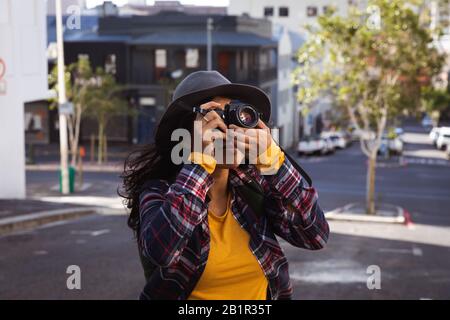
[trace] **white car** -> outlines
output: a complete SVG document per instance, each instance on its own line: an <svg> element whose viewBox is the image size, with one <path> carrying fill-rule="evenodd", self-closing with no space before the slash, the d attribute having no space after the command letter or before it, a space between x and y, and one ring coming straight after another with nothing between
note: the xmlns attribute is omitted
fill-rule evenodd
<svg viewBox="0 0 450 320"><path fill-rule="evenodd" d="M381 145L379 149L379 153L383 153L383 151L386 151L390 153L388 154L394 154L401 155L403 152L403 143L402 139L398 136L394 138L389 138L387 135L383 135L382 139L381 140Z"/></svg>
<svg viewBox="0 0 450 320"><path fill-rule="evenodd" d="M348 143L347 137L346 137L345 133L341 132L325 132L321 134L323 138L330 138L333 144L334 148L336 148L343 149L347 147Z"/></svg>
<svg viewBox="0 0 450 320"><path fill-rule="evenodd" d="M431 118L427 115L422 119L422 126L426 128L429 128L433 126L433 122Z"/></svg>
<svg viewBox="0 0 450 320"><path fill-rule="evenodd" d="M326 137L321 139L324 141L325 146L322 152L322 154L326 154L333 153L335 150L335 145L331 137Z"/></svg>
<svg viewBox="0 0 450 320"><path fill-rule="evenodd" d="M447 144L446 149L446 156L449 161L450 159L450 144Z"/></svg>
<svg viewBox="0 0 450 320"><path fill-rule="evenodd" d="M430 131L429 136L430 140L432 141L433 145L436 145L438 137L439 137L440 127L435 127Z"/></svg>
<svg viewBox="0 0 450 320"><path fill-rule="evenodd" d="M298 143L298 146L297 151L299 155L307 155L321 153L322 155L326 149L326 144L325 140L319 137L306 137Z"/></svg>
<svg viewBox="0 0 450 320"><path fill-rule="evenodd" d="M439 131L439 135L436 141L436 147L440 150L445 150L447 145L449 145L450 143L450 127L442 127Z"/></svg>

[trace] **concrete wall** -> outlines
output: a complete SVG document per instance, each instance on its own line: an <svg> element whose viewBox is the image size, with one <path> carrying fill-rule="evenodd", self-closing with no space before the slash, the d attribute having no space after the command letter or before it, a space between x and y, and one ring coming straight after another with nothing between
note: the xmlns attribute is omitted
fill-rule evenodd
<svg viewBox="0 0 450 320"><path fill-rule="evenodd" d="M294 112L296 103L293 99L292 92L291 74L292 70L292 48L289 36L285 27L279 39L278 48L278 87L277 120L277 125L282 129L280 133L280 140L283 147L287 148L292 146L297 138L298 137L294 137L295 131L295 125L296 117L294 117Z"/></svg>
<svg viewBox="0 0 450 320"><path fill-rule="evenodd" d="M25 1L9 0L0 0L0 58L6 66L6 70L0 82L0 198L25 198L25 153L24 130L24 103L42 99L46 96L47 90L46 30L46 4L44 0L29 0Z"/></svg>

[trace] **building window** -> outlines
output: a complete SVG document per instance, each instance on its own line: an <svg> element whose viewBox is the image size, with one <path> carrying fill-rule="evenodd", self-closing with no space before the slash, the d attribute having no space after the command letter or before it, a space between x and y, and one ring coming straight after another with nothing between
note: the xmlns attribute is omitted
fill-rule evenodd
<svg viewBox="0 0 450 320"><path fill-rule="evenodd" d="M239 51L237 54L238 60L237 58L238 70L242 71L243 70L247 68L245 68L245 64L244 60L245 58L244 56L245 52L243 51Z"/></svg>
<svg viewBox="0 0 450 320"><path fill-rule="evenodd" d="M313 17L317 16L317 7L315 6L308 6L307 9L307 16L309 17Z"/></svg>
<svg viewBox="0 0 450 320"><path fill-rule="evenodd" d="M272 7L264 7L264 16L266 17L273 16L274 12L274 8Z"/></svg>
<svg viewBox="0 0 450 320"><path fill-rule="evenodd" d="M279 16L282 17L288 17L289 15L289 8L287 7L280 7L279 10Z"/></svg>
<svg viewBox="0 0 450 320"><path fill-rule="evenodd" d="M116 73L116 55L114 54L109 54L106 56L105 63L105 72L115 75Z"/></svg>
<svg viewBox="0 0 450 320"><path fill-rule="evenodd" d="M167 66L167 53L165 49L156 49L155 52L155 64L156 68L166 68Z"/></svg>
<svg viewBox="0 0 450 320"><path fill-rule="evenodd" d="M197 68L199 65L199 53L198 49L187 49L186 52L186 59L185 63L187 68Z"/></svg>

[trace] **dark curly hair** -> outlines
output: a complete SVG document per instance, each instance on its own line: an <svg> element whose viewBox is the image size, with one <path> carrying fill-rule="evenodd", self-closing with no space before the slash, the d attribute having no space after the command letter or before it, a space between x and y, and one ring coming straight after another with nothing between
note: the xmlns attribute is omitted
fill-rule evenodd
<svg viewBox="0 0 450 320"><path fill-rule="evenodd" d="M118 191L119 196L124 197L124 202L130 211L128 219L128 225L134 232L137 239L139 236L140 223L139 214L139 197L146 182L153 179L158 179L165 180L172 184L181 168L182 164L177 165L172 162L171 157L172 149L179 141L160 141L168 138L155 137L154 143L143 145L132 151L125 160L123 173L121 175L123 182ZM193 113L177 117L173 127L186 129L192 133L194 120L196 115Z"/></svg>

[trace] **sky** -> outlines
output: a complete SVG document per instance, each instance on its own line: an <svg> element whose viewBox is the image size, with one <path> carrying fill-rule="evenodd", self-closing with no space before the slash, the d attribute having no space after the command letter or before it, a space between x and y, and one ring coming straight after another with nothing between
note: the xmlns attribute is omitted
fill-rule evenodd
<svg viewBox="0 0 450 320"><path fill-rule="evenodd" d="M218 6L228 6L229 4L229 0L213 0L215 1L207 0L181 0L179 1L183 4L201 5ZM103 3L103 0L86 0L87 6L89 8L93 7L99 4ZM125 4L129 1L127 0L113 0L111 1L120 6ZM154 2L154 0L147 0L147 4L152 5Z"/></svg>

